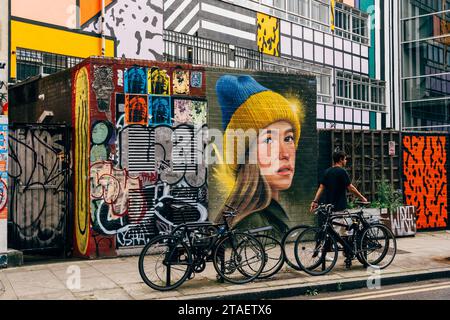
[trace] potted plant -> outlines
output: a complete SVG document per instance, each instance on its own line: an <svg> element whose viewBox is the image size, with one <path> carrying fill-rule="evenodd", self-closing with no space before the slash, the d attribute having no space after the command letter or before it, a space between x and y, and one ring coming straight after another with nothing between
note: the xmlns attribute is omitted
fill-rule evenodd
<svg viewBox="0 0 450 320"><path fill-rule="evenodd" d="M402 236L410 236L416 234L416 207L403 205L403 196L401 190L395 190L391 184L384 180L378 185L377 195L377 199L372 202L372 208L378 208L375 210L380 210L381 221L391 228L395 236L399 237Z"/></svg>

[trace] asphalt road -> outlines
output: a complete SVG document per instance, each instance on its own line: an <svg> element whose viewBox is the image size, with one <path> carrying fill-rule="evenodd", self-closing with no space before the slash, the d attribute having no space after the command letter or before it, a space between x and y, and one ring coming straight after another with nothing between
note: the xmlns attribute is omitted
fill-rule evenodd
<svg viewBox="0 0 450 320"><path fill-rule="evenodd" d="M282 299L285 300L450 300L450 279L443 279L439 280L435 280L419 282L408 283L397 285L383 286L379 289L366 289L352 290L340 292L328 293L320 293L310 292L306 295Z"/></svg>

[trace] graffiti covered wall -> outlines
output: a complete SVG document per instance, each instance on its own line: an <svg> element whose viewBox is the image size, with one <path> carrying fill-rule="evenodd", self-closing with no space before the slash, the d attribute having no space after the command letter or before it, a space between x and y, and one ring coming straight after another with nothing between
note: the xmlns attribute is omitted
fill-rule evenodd
<svg viewBox="0 0 450 320"><path fill-rule="evenodd" d="M64 249L66 236L66 225L70 212L68 197L70 190L67 179L70 175L70 160L68 155L70 150L68 129L64 126L38 125L18 126L12 125L10 129L9 140L9 167L8 176L10 184L8 201L10 214L8 238L9 247L19 250L48 249Z"/></svg>
<svg viewBox="0 0 450 320"><path fill-rule="evenodd" d="M205 74L203 69L189 66L180 66L153 62L131 63L91 59L74 73L74 108L75 200L75 230L78 256L97 256L116 255L116 249L144 245L161 230L170 229L173 224L188 221L203 221L207 219L206 166L202 158L206 135L206 125L207 103L205 93Z"/></svg>
<svg viewBox="0 0 450 320"><path fill-rule="evenodd" d="M404 182L404 192L407 205L415 206L417 209L417 229L443 228L448 227L448 168L447 147L448 145L447 136L419 135L408 135L403 137L403 160Z"/></svg>
<svg viewBox="0 0 450 320"><path fill-rule="evenodd" d="M0 115L8 115L8 72L9 66L8 62L9 56L9 45L8 41L9 37L9 17L8 8L9 0L0 0L0 5L2 9L0 13Z"/></svg>

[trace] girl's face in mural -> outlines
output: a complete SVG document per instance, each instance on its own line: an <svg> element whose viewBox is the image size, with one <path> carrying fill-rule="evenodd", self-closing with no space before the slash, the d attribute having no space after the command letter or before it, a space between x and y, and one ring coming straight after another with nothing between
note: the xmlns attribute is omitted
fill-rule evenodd
<svg viewBox="0 0 450 320"><path fill-rule="evenodd" d="M270 125L261 131L258 137L258 164L262 174L266 179L272 190L273 198L277 199L279 191L287 190L291 187L295 170L296 151L293 127L291 124L285 121L279 121Z"/></svg>

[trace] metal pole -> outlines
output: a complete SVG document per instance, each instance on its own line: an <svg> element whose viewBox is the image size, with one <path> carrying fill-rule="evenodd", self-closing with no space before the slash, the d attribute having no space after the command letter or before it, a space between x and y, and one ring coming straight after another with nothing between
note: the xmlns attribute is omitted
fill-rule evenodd
<svg viewBox="0 0 450 320"><path fill-rule="evenodd" d="M102 49L101 54L103 58L105 55L106 46L105 27L105 0L102 0L101 5L102 5L101 16L101 31L102 45Z"/></svg>

